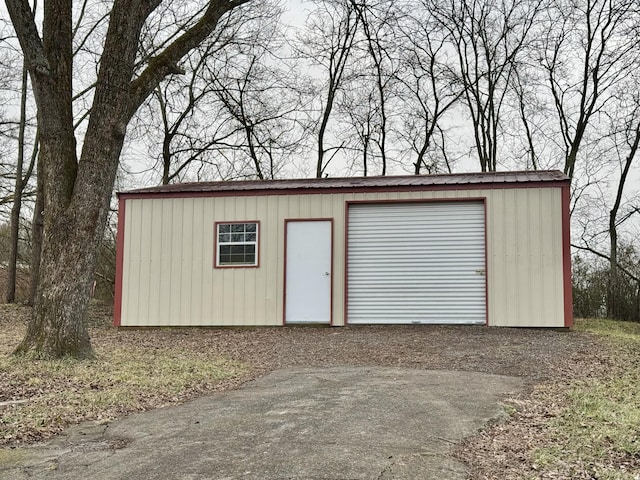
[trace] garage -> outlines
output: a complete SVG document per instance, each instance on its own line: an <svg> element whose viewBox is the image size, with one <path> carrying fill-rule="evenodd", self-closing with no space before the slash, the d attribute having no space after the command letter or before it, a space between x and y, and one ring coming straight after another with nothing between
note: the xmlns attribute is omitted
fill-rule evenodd
<svg viewBox="0 0 640 480"><path fill-rule="evenodd" d="M119 193L115 320L118 327L205 326L225 327L311 325L334 327L366 325L455 324L518 327L566 328L572 325L570 238L570 179L560 171L525 171L403 176L198 182L159 186Z"/></svg>
<svg viewBox="0 0 640 480"><path fill-rule="evenodd" d="M484 201L442 202L353 203L348 206L348 247L347 260L348 324L484 324L486 320L486 260Z"/></svg>

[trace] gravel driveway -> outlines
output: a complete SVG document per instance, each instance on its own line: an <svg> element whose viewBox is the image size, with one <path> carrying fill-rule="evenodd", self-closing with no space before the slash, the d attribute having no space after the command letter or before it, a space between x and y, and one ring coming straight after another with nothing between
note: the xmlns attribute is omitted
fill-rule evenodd
<svg viewBox="0 0 640 480"><path fill-rule="evenodd" d="M597 346L597 341L588 334L561 330L504 328L477 326L409 326L305 327L229 328L124 330L102 330L99 336L93 335L100 342L123 342L156 347L180 344L186 348L199 349L213 349L221 354L249 363L255 367L252 377L283 367L350 366L365 366L372 365L426 369L472 371L520 377L528 383L538 383L570 369L579 368L581 358L587 358Z"/></svg>

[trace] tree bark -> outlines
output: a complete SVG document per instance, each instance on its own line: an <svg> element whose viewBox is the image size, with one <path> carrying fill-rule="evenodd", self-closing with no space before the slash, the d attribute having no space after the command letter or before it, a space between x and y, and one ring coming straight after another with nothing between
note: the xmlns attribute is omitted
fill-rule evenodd
<svg viewBox="0 0 640 480"><path fill-rule="evenodd" d="M5 0L31 75L37 105L44 192L44 226L39 278L33 313L24 339L16 350L16 354L27 354L42 358L58 358L62 357L89 358L93 356L89 335L84 323L99 249L105 226L113 187L128 123L135 112L167 74L178 71L177 62L209 35L223 14L248 0L211 0L200 20L180 35L149 63L136 79L132 81L141 30L147 18L159 4L161 0L114 1L100 62L93 102L79 163L76 158L76 149L72 113L72 0L51 0L45 4L42 41L38 36L32 13L24 0Z"/></svg>
<svg viewBox="0 0 640 480"><path fill-rule="evenodd" d="M617 298L618 284L618 268L617 241L616 216L612 210L610 214L609 228L610 240L610 268L607 289L607 318L618 318Z"/></svg>
<svg viewBox="0 0 640 480"><path fill-rule="evenodd" d="M34 307L37 291L41 257L43 232L44 220L43 216L44 206L44 176L42 172L42 162L38 160L37 169L37 177L36 198L34 208L32 223L31 248L30 274L29 295L28 304Z"/></svg>
<svg viewBox="0 0 640 480"><path fill-rule="evenodd" d="M633 135L627 139L630 149L625 159L624 166L618 185L615 201L609 215L610 257L610 268L607 289L607 317L616 319L620 317L620 309L618 303L618 295L619 275L617 234L618 218L618 214L622 201L622 197L626 181L633 161L640 147L640 119L634 129L627 129Z"/></svg>

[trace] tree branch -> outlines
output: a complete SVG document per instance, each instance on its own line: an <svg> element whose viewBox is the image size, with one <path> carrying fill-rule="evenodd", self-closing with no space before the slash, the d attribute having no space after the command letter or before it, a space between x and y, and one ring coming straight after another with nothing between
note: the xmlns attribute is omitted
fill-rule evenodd
<svg viewBox="0 0 640 480"><path fill-rule="evenodd" d="M582 246L577 244L571 243L571 247L581 250L589 252L599 257L608 260L606 261L611 261L610 256L609 256L590 247L586 246ZM630 278L637 282L640 282L640 278L629 271L629 270L619 263L617 263L617 267Z"/></svg>
<svg viewBox="0 0 640 480"><path fill-rule="evenodd" d="M149 96L160 82L169 74L183 72L178 68L178 63L184 56L201 43L210 35L223 15L234 8L250 1L251 0L211 0L207 9L201 19L170 44L160 53L149 61L148 65L145 69L136 79L131 82L130 89L131 100L130 105L130 116L132 116L145 99Z"/></svg>
<svg viewBox="0 0 640 480"><path fill-rule="evenodd" d="M30 71L45 75L49 75L50 66L45 54L43 44L37 29L32 10L27 0L5 0L6 5L15 31L24 54L27 67Z"/></svg>

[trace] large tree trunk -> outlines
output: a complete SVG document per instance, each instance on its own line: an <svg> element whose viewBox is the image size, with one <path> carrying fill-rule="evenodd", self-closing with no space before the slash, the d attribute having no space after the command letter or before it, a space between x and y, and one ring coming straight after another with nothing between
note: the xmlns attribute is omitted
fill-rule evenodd
<svg viewBox="0 0 640 480"><path fill-rule="evenodd" d="M84 322L94 275L97 253L102 236L126 128L133 111L129 91L140 28L150 10L114 7L105 43L91 114L84 141L81 162L77 162L71 98L71 1L53 0L45 10L43 37L44 52L50 66L46 76L35 70L32 74L38 106L38 120L41 146L40 159L44 176L44 224L38 284L33 313L25 338L16 350L17 354L31 354L38 357L55 358L70 356L77 358L91 358L93 354L88 333Z"/></svg>
<svg viewBox="0 0 640 480"><path fill-rule="evenodd" d="M111 172L105 172L105 178L101 185L86 186L78 197L86 197L89 192L91 199L74 200L65 211L50 222L46 216L42 248L41 266L33 318L29 324L27 335L16 351L18 353L34 352L39 356L50 358L65 356L72 356L78 358L85 358L93 356L88 333L84 323L96 262L97 254L103 234L113 182Z"/></svg>
<svg viewBox="0 0 640 480"><path fill-rule="evenodd" d="M56 228L45 229L40 273L33 316L28 327L27 335L17 349L16 353L34 352L38 357L53 358L68 356L79 358L85 358L93 356L88 333L82 320L86 311L90 286L90 278L87 273L93 271L95 263L95 256L90 231L76 227L77 216L70 212L60 217L56 223Z"/></svg>
<svg viewBox="0 0 640 480"><path fill-rule="evenodd" d="M50 187L56 168L51 168L54 159L63 159L57 167L66 167L66 175L75 178L75 140L72 133L63 127L58 130L54 139L48 128L42 128L41 149L40 160L43 164L44 182L44 223L39 274L33 313L25 337L15 352L19 354L32 353L39 358L54 358L66 356L85 358L92 356L90 341L83 322L74 317L74 313L80 311L84 313L86 302L79 301L80 292L85 281L87 262L85 257L91 249L91 244L84 241L87 233L85 226L78 225L70 200L71 186L68 181L58 189Z"/></svg>
<svg viewBox="0 0 640 480"><path fill-rule="evenodd" d="M98 251L104 231L112 192L125 133L122 127L123 107L119 108L97 99L94 106L100 120L99 124L90 121L71 199L64 209L50 209L45 206L44 227L38 286L33 317L29 325L27 335L15 353L33 353L37 356L48 358L71 356L78 358L89 358L93 356L89 336L84 323L93 280ZM70 149L76 149L73 137L68 136L55 142L50 139L47 145L54 145L53 151L70 153ZM42 154L46 160L52 158L50 151L45 151L43 142Z"/></svg>
<svg viewBox="0 0 640 480"><path fill-rule="evenodd" d="M38 109L38 123L40 138L40 160L43 174L44 224L38 286L33 313L25 338L16 350L16 354L28 354L43 358L58 358L66 356L88 358L93 356L89 336L84 322L93 281L97 256L105 225L121 151L128 123L137 109L167 75L178 72L177 62L198 45L212 32L222 15L248 0L210 0L207 9L193 26L185 31L149 62L148 66L132 81L141 30L148 16L160 5L160 0L114 0L112 8L80 161L77 161L72 108L72 0L50 0L45 3L42 41L39 36L29 5L25 0L5 0L29 68Z"/></svg>

